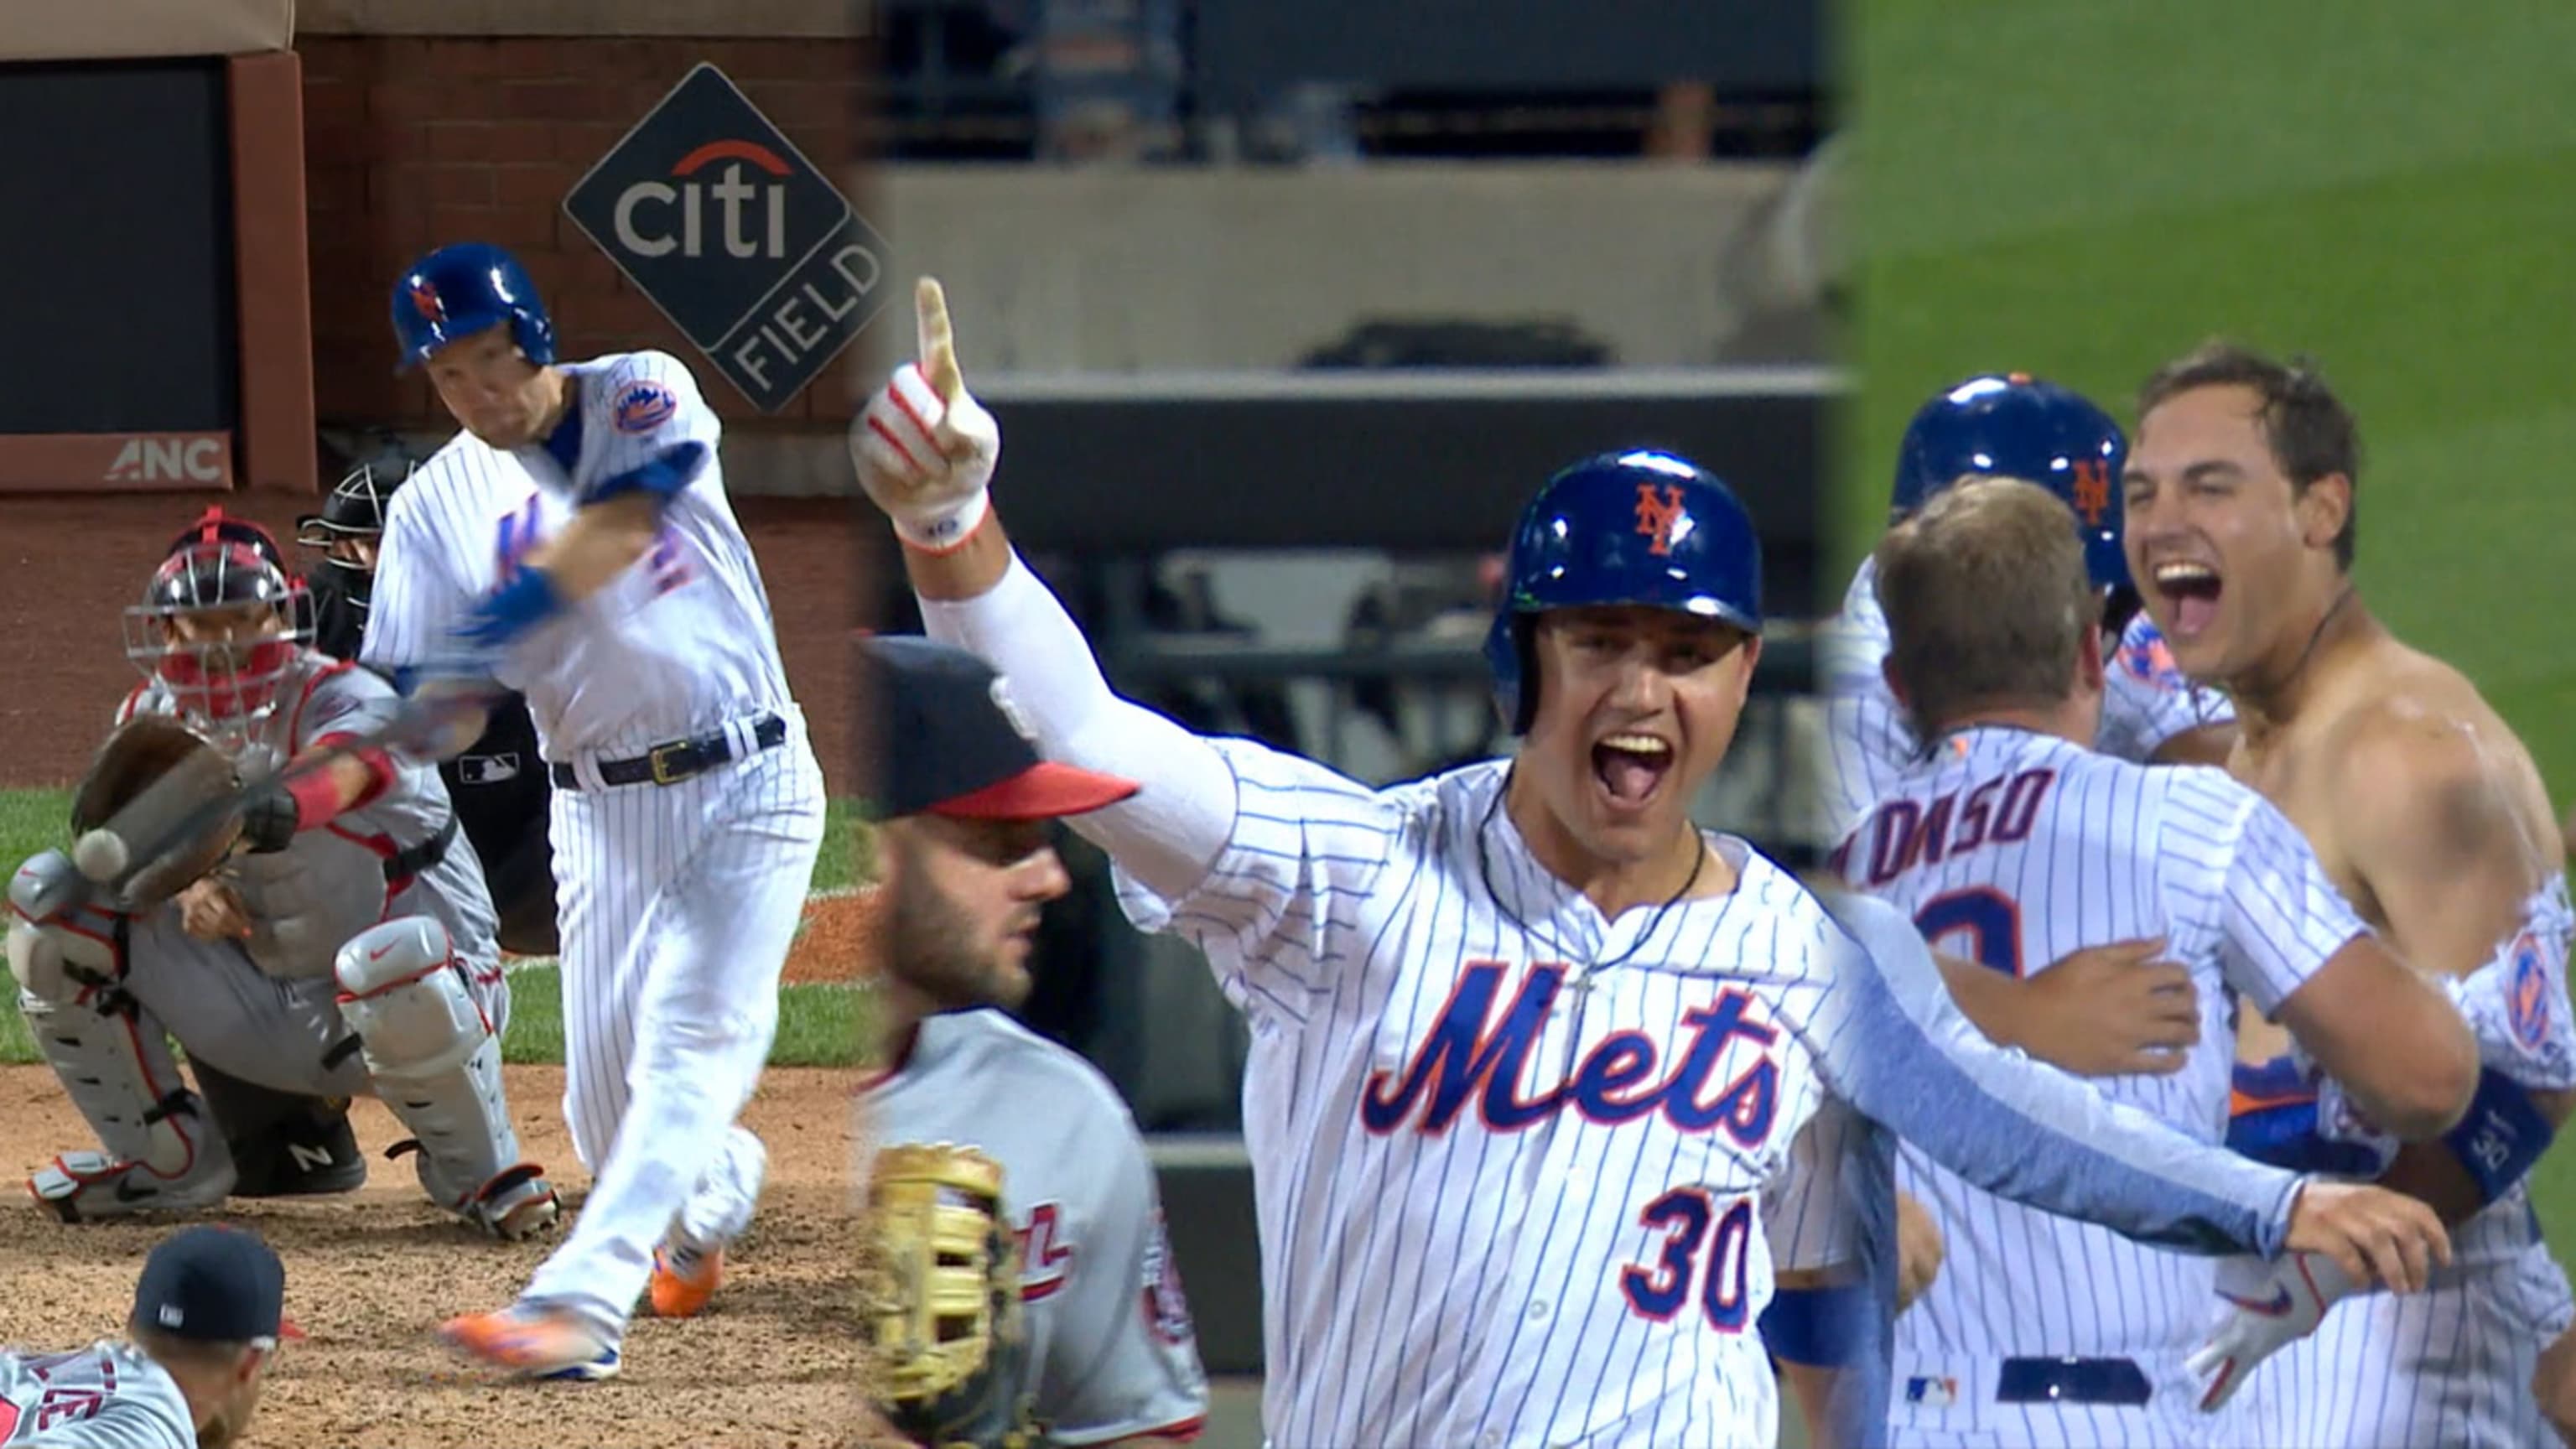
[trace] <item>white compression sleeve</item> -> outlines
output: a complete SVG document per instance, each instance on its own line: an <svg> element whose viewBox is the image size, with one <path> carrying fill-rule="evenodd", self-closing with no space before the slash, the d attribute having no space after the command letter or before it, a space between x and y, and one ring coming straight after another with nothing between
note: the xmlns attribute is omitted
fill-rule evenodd
<svg viewBox="0 0 2576 1449"><path fill-rule="evenodd" d="M1118 696L1110 688L1086 639L1048 586L1014 553L1009 569L994 589L967 601L919 599L927 635L978 655L1008 679L1012 698L1026 717L1046 758L1133 779L1143 787L1128 801L1067 821L1142 884L1167 900L1179 900L1196 889L1235 831L1238 791L1232 770L1213 747L1168 718Z"/></svg>

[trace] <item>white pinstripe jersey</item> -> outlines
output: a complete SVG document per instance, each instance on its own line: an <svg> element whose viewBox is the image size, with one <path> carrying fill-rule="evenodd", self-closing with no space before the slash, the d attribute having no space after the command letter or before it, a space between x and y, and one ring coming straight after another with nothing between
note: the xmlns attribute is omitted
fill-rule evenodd
<svg viewBox="0 0 2576 1449"><path fill-rule="evenodd" d="M1921 756L1920 742L1883 678L1882 665L1890 646L1889 627L1874 592L1874 561L1864 560L1849 586L1839 615L1825 633L1823 645L1829 745L1825 803L1833 835L1847 834L1897 779ZM2105 755L2145 763L2170 739L2200 727L2233 721L2234 709L2223 693L2191 684L2174 664L2169 648L2143 610L2127 624L2116 656L2106 662L2104 704L2094 747Z"/></svg>
<svg viewBox="0 0 2576 1449"><path fill-rule="evenodd" d="M790 705L765 586L722 484L720 424L683 364L663 352L644 351L561 365L578 391L564 423L547 442L502 453L461 432L409 477L388 506L361 658L386 670L454 656L448 637L478 598L503 582L528 549L557 533L594 489L684 443L701 443L709 452L702 472L671 500L658 544L600 592L516 640L494 671L502 683L525 694L546 759L560 761L587 751L619 756L714 729L730 719Z"/></svg>
<svg viewBox="0 0 2576 1449"><path fill-rule="evenodd" d="M41 1443L61 1449L197 1449L194 1416L170 1374L133 1346L118 1340L102 1340L85 1349L62 1353L0 1352L0 1446Z"/></svg>
<svg viewBox="0 0 2576 1449"><path fill-rule="evenodd" d="M1234 776L1233 830L1208 872L1182 899L1164 900L1120 867L1121 902L1140 929L1173 931L1199 945L1254 1032L1243 1102L1264 1253L1267 1433L1273 1445L1770 1445L1777 1432L1776 1380L1753 1326L1771 1297L1773 1248L1760 1205L1829 1087L1991 1184L2130 1223L2164 1241L2277 1244L2289 1177L2225 1155L2185 1165L2164 1141L2115 1160L2096 1147L2115 1134L2015 1097L2027 1085L1961 1065L1803 885L1736 838L1711 837L1740 875L1733 893L1609 919L1534 863L1500 802L1507 766L1493 761L1380 791L1245 740L1210 741Z"/></svg>
<svg viewBox="0 0 2576 1449"><path fill-rule="evenodd" d="M1945 736L1929 759L1906 772L1831 859L1835 873L1902 910L1937 948L2023 978L2081 948L2164 935L2168 957L2193 972L2205 1036L2180 1073L2099 1080L2104 1095L2143 1109L2206 1144L2224 1140L2239 996L2268 1015L2365 927L2291 823L2257 794L2213 767L2145 767L2028 730L1982 726ZM2206 1325L2213 1290L2211 1261L2145 1249L2106 1231L2002 1201L1963 1182L1910 1143L1899 1151L1899 1186L1934 1213L1947 1248L1940 1277L1897 1325L1898 1352L1923 1357L2087 1356L2179 1359Z"/></svg>
<svg viewBox="0 0 2576 1449"><path fill-rule="evenodd" d="M1100 1071L1072 1052L1027 1030L997 1010L940 1013L921 1021L905 1058L858 1094L858 1134L868 1161L877 1145L946 1143L978 1147L1002 1165L1004 1207L1023 1244L1022 1300L1030 1351L1026 1384L1053 1443L1083 1445L1147 1436L1186 1437L1204 1422L1208 1396L1194 1328L1167 1243L1154 1171L1126 1105Z"/></svg>

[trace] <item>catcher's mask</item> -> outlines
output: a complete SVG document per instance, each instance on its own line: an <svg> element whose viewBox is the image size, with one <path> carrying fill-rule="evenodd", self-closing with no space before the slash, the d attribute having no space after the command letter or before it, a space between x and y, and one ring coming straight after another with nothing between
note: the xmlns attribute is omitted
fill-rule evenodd
<svg viewBox="0 0 2576 1449"><path fill-rule="evenodd" d="M224 518L217 508L178 541L154 572L141 602L125 611L127 657L169 692L181 715L220 743L239 743L250 727L276 710L289 668L311 632L301 616L299 583L286 571L273 541L255 524Z"/></svg>

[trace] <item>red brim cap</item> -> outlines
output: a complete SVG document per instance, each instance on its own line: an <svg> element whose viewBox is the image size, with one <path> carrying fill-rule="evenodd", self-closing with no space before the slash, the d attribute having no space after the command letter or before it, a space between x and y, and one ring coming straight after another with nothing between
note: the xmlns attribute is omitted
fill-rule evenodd
<svg viewBox="0 0 2576 1449"><path fill-rule="evenodd" d="M927 812L957 818L1010 821L1042 820L1086 814L1134 796L1142 786L1128 779L1052 761L1040 763L996 784L936 804Z"/></svg>

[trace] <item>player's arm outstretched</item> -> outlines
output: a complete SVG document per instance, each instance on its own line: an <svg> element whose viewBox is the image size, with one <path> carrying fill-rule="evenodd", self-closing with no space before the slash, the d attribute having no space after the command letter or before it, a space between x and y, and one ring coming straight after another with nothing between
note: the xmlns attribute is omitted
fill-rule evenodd
<svg viewBox="0 0 2576 1449"><path fill-rule="evenodd" d="M1388 858L1399 811L1381 796L1323 766L1245 741L1206 739L1112 692L1087 641L1055 595L1017 555L993 510L988 492L1000 454L999 425L964 387L943 292L925 277L916 294L921 358L899 370L850 428L850 450L862 487L893 521L929 636L982 656L1008 680L1012 701L1045 756L1140 781L1137 796L1067 822L1103 848L1122 872L1121 899L1140 926L1172 928L1207 951L1230 995L1248 1008L1258 1001L1290 1021L1303 1020L1302 1000L1325 990L1310 974L1323 968L1326 904L1364 893Z"/></svg>
<svg viewBox="0 0 2576 1449"><path fill-rule="evenodd" d="M1922 938L1900 912L1875 898L1835 895L1827 902L1854 938L1812 1033L1833 1091L1976 1187L2041 1210L2102 1224L2134 1240L2203 1255L2249 1252L2267 1258L2288 1250L2323 1253L2362 1279L2413 1292L2424 1284L2432 1264L2449 1262L2449 1237L2424 1205L2384 1191L2302 1178L2194 1140L2146 1113L2112 1102L2084 1084L1993 1045L1955 1010Z"/></svg>

